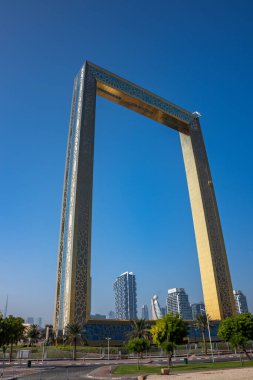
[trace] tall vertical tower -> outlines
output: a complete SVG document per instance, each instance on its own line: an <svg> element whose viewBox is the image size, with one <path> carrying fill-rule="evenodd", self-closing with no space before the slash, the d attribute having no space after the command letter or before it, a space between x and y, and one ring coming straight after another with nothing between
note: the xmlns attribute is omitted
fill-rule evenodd
<svg viewBox="0 0 253 380"><path fill-rule="evenodd" d="M74 322L82 325L90 316L90 290L91 286L90 275L91 247L92 193L93 175L94 135L96 94L103 97L177 131L180 136L193 219L206 312L214 319L222 319L235 313L235 308L230 275L217 204L206 151L198 115L190 112L108 71L86 61L75 79L73 94L66 162L63 195L59 247L56 292L54 314L54 330L61 330L69 323Z"/></svg>
<svg viewBox="0 0 253 380"><path fill-rule="evenodd" d="M117 277L113 287L115 294L115 303L116 319L137 319L137 303L136 286L136 282L135 275L131 272L126 272Z"/></svg>
<svg viewBox="0 0 253 380"><path fill-rule="evenodd" d="M73 322L83 325L90 315L90 269L91 235L92 194L93 176L94 136L95 109L96 97L96 81L89 70L87 66L83 66L75 79L73 93L66 161L62 207L60 235L58 254L58 266L55 305L54 318L54 328L61 331L68 323Z"/></svg>
<svg viewBox="0 0 253 380"><path fill-rule="evenodd" d="M205 305L202 303L193 303L195 304L191 304L192 318L194 320L196 320L199 315L205 315Z"/></svg>
<svg viewBox="0 0 253 380"><path fill-rule="evenodd" d="M234 297L235 301L236 311L239 315L240 314L248 312L248 308L246 296L244 295L242 291L238 290L233 290Z"/></svg>
<svg viewBox="0 0 253 380"><path fill-rule="evenodd" d="M142 313L141 315L142 319L149 320L149 314L148 307L145 303L143 306L142 304Z"/></svg>
<svg viewBox="0 0 253 380"><path fill-rule="evenodd" d="M191 320L192 318L192 313L188 298L188 296L183 288L173 288L168 290L167 301L167 313L179 314L182 319L187 320Z"/></svg>
<svg viewBox="0 0 253 380"><path fill-rule="evenodd" d="M154 295L151 300L151 306L152 320L156 320L161 318L163 317L163 313L159 303L158 300L158 296L156 295Z"/></svg>

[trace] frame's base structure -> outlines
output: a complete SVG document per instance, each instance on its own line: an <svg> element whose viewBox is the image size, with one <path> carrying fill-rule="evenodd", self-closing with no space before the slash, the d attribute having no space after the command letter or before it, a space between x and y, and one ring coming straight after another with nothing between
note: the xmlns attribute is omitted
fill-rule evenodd
<svg viewBox="0 0 253 380"><path fill-rule="evenodd" d="M54 319L54 329L61 330L69 323L74 322L83 325L90 317L90 268L92 193L94 142L95 112L96 94L106 98L176 130L180 133L181 142L192 211L206 311L213 320L220 320L235 313L235 309L229 270L222 232L208 160L199 121L195 115L91 63L86 62L75 79L71 115L65 175L59 249L56 297Z"/></svg>
<svg viewBox="0 0 253 380"><path fill-rule="evenodd" d="M128 320L99 319L98 319L92 319L87 321L80 335L85 343L90 346L95 346L99 347L108 345L107 338L110 337L110 346L114 347L117 346L125 346L125 342L128 340L129 334L133 329L132 321ZM185 343L196 343L203 342L203 338L202 333L200 329L196 327L196 321L188 320L184 322L186 322L187 326L187 335L185 339ZM211 337L213 343L221 341L217 334L220 321L212 321L212 329L210 329L210 333ZM58 343L63 342L64 336L63 331L59 331L57 337ZM152 327L156 322L156 320L151 320L147 323ZM208 341L208 331L205 332L206 338Z"/></svg>
<svg viewBox="0 0 253 380"><path fill-rule="evenodd" d="M89 320L85 326L85 331L84 335L85 339L90 346L106 346L107 344L106 338L111 336L110 345L112 346L125 345L125 343L128 339L129 333L133 330L133 325L131 321L121 320L98 319L96 320ZM185 343L192 343L203 342L202 334L199 328L196 328L196 321L185 321L187 325L187 335ZM222 341L217 335L219 325L220 321L212 321L212 328L210 331L212 342ZM147 322L150 326L154 325L157 321L152 320Z"/></svg>

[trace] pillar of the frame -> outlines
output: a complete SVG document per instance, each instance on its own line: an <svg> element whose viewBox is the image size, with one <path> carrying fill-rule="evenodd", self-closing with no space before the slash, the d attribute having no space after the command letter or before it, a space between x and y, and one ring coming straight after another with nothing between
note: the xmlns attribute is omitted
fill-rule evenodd
<svg viewBox="0 0 253 380"><path fill-rule="evenodd" d="M215 319L219 320L235 314L235 308L230 275L218 210L213 185L202 133L198 119L195 119L189 129L189 135L180 133L181 144L182 148L187 180L191 206L194 226L200 269L204 300L207 312L213 320Z"/></svg>
<svg viewBox="0 0 253 380"><path fill-rule="evenodd" d="M59 251L59 259L61 250L62 252L61 265L57 268L61 270L61 288L58 296L59 312L56 309L56 328L60 330L64 329L68 323L76 323L83 325L90 315L90 267L91 245L92 190L93 178L94 135L95 117L96 91L96 81L89 70L88 65L85 65L81 70L78 76L77 83L76 99L72 106L72 118L71 129L73 130L69 143L70 157L66 167L65 182L68 175L68 179L64 189L63 208L64 210L65 226L61 235L62 247Z"/></svg>
<svg viewBox="0 0 253 380"><path fill-rule="evenodd" d="M58 253L57 276L56 282L55 303L53 321L53 325L54 329L58 334L58 330L62 330L62 316L64 300L64 289L63 280L65 277L65 271L66 245L66 241L65 236L67 232L68 220L68 216L69 216L67 211L68 207L68 191L71 181L71 158L73 154L73 137L75 124L76 112L75 113L78 94L78 78L76 78L74 84L71 112L69 131L65 169L64 185L62 203L61 221Z"/></svg>
<svg viewBox="0 0 253 380"><path fill-rule="evenodd" d="M82 99L82 107L80 119L80 134L78 158L77 181L76 187L75 208L74 230L73 239L73 255L72 272L70 310L70 321L83 325L90 316L91 293L90 282L91 252L91 233L92 211L92 197L93 175L94 141L95 115L96 95L96 81L89 70L86 63Z"/></svg>

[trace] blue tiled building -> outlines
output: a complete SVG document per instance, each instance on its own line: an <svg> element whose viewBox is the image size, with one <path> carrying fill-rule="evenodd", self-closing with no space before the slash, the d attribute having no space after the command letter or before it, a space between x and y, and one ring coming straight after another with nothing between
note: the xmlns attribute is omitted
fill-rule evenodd
<svg viewBox="0 0 253 380"><path fill-rule="evenodd" d="M108 337L112 338L110 339L111 345L121 345L128 340L128 334L132 329L132 325L131 321L113 320L106 319L106 320L100 319L102 320L89 320L85 327L85 337L89 345L106 345L106 338ZM187 338L188 342L197 342L202 341L202 335L200 330L196 327L192 321L187 321L188 329L188 333ZM212 341L220 341L217 335L218 328L220 321L215 321L211 323L210 330ZM152 326L156 321L149 321L149 324ZM206 336L208 340L208 331L206 329Z"/></svg>

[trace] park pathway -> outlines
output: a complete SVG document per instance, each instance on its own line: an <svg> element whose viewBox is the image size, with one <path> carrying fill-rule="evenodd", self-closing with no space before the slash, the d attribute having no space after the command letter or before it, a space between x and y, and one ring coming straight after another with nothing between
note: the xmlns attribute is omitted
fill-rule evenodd
<svg viewBox="0 0 253 380"><path fill-rule="evenodd" d="M230 369L210 371L192 372L179 372L172 374L168 376L156 375L149 375L148 380L186 380L224 380L253 380L253 367L243 368Z"/></svg>

